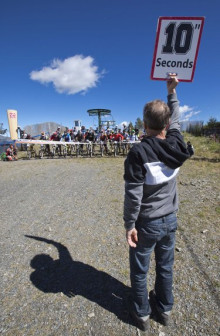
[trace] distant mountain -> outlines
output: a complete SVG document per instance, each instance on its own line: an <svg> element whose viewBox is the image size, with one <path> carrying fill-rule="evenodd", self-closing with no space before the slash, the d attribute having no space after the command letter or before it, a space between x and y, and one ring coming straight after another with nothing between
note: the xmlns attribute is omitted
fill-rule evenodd
<svg viewBox="0 0 220 336"><path fill-rule="evenodd" d="M65 132L63 131L67 128L65 126L61 126L60 124L53 122L45 122L43 123L36 124L30 125L28 125L24 127L25 133L29 134L32 136L36 136L40 134L44 131L45 132L50 134L50 135L57 130L58 127L61 127L61 132Z"/></svg>

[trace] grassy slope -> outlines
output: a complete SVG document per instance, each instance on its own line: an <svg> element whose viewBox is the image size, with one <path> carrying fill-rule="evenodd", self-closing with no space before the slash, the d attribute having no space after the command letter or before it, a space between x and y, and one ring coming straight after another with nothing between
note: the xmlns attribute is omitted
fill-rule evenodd
<svg viewBox="0 0 220 336"><path fill-rule="evenodd" d="M192 134L186 133L185 132L183 133L185 142L190 141L194 147L195 151L195 157L204 157L210 159L215 159L220 160L220 143L215 142L207 137L197 137L190 135Z"/></svg>

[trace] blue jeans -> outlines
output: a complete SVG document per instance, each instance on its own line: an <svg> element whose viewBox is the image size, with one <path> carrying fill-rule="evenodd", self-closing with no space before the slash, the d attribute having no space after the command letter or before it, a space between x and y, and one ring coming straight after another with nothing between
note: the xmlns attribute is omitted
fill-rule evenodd
<svg viewBox="0 0 220 336"><path fill-rule="evenodd" d="M172 291L174 254L175 238L175 232L177 228L177 222L176 213L173 213L166 216L152 220L148 220L139 217L136 223L136 228L138 232L138 242L136 248L130 248L130 274L132 293L133 308L138 316L145 316L150 314L151 310L148 299L147 282L147 274L150 262L150 257L153 249L155 253L156 269L155 290L157 303L159 312L171 311L173 304L173 296Z"/></svg>

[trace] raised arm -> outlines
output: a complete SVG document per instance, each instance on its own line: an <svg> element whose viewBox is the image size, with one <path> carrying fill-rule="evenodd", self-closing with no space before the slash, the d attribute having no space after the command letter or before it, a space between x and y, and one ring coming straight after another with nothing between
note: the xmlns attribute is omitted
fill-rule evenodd
<svg viewBox="0 0 220 336"><path fill-rule="evenodd" d="M51 240L46 238L29 235L25 235L26 237L37 240L38 241L45 242L45 243L53 245L56 249L57 248L59 254L59 258L62 263L68 264L72 262L73 261L71 256L67 248L62 244L53 240Z"/></svg>
<svg viewBox="0 0 220 336"><path fill-rule="evenodd" d="M169 78L167 81L168 101L168 103L167 103L170 109L171 115L169 129L176 129L180 130L179 118L180 118L179 106L179 102L177 98L176 89L177 86L179 82L176 76L176 74L170 74Z"/></svg>

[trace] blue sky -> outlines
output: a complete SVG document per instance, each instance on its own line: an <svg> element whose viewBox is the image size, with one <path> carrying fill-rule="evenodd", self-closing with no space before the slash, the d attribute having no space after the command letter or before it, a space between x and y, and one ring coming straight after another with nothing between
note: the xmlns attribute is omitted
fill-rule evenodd
<svg viewBox="0 0 220 336"><path fill-rule="evenodd" d="M6 109L14 109L18 110L18 124L22 127L31 124L49 121L57 122L69 127L73 127L73 120L80 119L86 127L97 125L96 118L88 116L87 110L94 108L111 109L114 120L119 124L124 121L134 121L142 115L143 106L146 102L157 98L166 100L166 90L164 81L150 81L150 75L155 42L157 21L160 16L206 16L193 83L179 83L178 92L183 119L208 121L211 116L219 119L219 91L220 65L219 22L220 0L198 0L172 1L156 0L152 1L140 0L1 0L0 5L0 121L8 128Z"/></svg>

